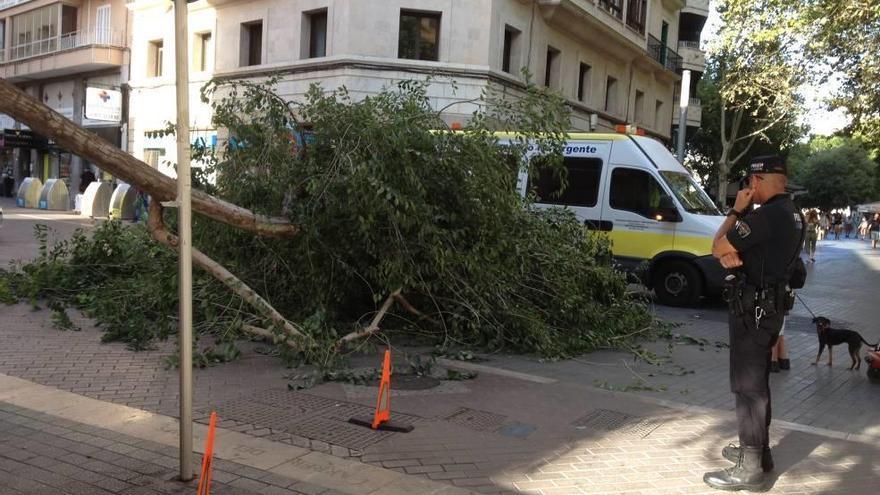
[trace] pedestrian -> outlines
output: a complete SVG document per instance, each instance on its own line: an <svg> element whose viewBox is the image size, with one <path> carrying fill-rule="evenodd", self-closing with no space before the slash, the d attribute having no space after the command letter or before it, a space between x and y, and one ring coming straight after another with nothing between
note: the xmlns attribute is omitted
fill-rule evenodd
<svg viewBox="0 0 880 495"><path fill-rule="evenodd" d="M839 240L840 235L842 228L842 216L840 212L836 212L833 214L832 221L833 229L835 237L835 240Z"/></svg>
<svg viewBox="0 0 880 495"><path fill-rule="evenodd" d="M861 221L859 225L859 229L858 231L860 240L867 240L869 235L868 226L869 224L867 215L861 215Z"/></svg>
<svg viewBox="0 0 880 495"><path fill-rule="evenodd" d="M771 361L770 372L779 372L782 370L790 370L790 362L785 344L784 333L788 315L787 310L784 315L782 325L776 342L771 351Z"/></svg>
<svg viewBox="0 0 880 495"><path fill-rule="evenodd" d="M86 166L80 177L79 193L84 194L84 193L90 183L94 182L96 178L90 167Z"/></svg>
<svg viewBox="0 0 880 495"><path fill-rule="evenodd" d="M880 213L875 213L869 225L870 236L872 244L872 249L876 249L877 245L880 240Z"/></svg>
<svg viewBox="0 0 880 495"><path fill-rule="evenodd" d="M722 456L737 463L733 467L704 475L704 482L714 488L726 490L762 490L769 478L764 474L774 469L769 443L769 428L771 417L769 381L771 353L783 324L784 312L792 306L790 287L801 288L805 274L799 261L805 221L786 192L786 163L778 156L754 157L749 166L749 186L738 193L734 205L716 234L712 252L725 268L733 272L727 277L726 298L729 302L730 366L731 389L735 398L739 446L731 445L722 449ZM763 205L753 211L748 211L753 202ZM800 278L791 276L796 270Z"/></svg>
<svg viewBox="0 0 880 495"><path fill-rule="evenodd" d="M819 222L820 226L818 238L824 240L829 231L830 225L830 221L827 214L820 211L819 214L820 217Z"/></svg>
<svg viewBox="0 0 880 495"><path fill-rule="evenodd" d="M819 235L819 220L817 212L814 210L810 210L807 215L806 220L805 247L810 261L815 263L815 255L817 242Z"/></svg>

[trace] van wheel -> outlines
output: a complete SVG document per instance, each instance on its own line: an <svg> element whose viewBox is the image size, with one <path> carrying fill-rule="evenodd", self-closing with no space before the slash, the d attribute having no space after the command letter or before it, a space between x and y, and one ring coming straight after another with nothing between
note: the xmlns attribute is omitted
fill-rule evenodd
<svg viewBox="0 0 880 495"><path fill-rule="evenodd" d="M671 306L688 306L696 304L702 292L702 279L698 271L692 264L685 261L667 261L655 268L653 272L652 283L656 296L660 303Z"/></svg>

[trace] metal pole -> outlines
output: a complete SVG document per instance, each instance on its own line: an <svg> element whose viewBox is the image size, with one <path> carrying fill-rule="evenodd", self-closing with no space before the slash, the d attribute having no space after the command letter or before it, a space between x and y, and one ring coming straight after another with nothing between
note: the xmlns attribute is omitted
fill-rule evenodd
<svg viewBox="0 0 880 495"><path fill-rule="evenodd" d="M684 164L684 151L686 132L687 112L689 100L690 78L691 74L691 70L683 70L681 83L680 100L680 112L679 123L677 129L677 158L680 163Z"/></svg>
<svg viewBox="0 0 880 495"><path fill-rule="evenodd" d="M185 482L193 479L192 457L193 453L192 402L192 253L191 212L191 191L189 121L188 33L187 16L187 0L175 0L175 68L177 113L176 124L178 174L179 252L179 341L180 355L179 359L180 379L180 479Z"/></svg>

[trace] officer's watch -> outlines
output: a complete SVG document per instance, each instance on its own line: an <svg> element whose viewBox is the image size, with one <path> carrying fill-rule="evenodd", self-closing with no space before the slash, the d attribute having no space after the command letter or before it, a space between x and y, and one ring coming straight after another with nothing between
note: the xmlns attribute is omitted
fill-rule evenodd
<svg viewBox="0 0 880 495"><path fill-rule="evenodd" d="M726 213L726 216L730 216L732 215L736 217L737 218L741 218L743 215L743 213L739 211L734 208L730 208Z"/></svg>

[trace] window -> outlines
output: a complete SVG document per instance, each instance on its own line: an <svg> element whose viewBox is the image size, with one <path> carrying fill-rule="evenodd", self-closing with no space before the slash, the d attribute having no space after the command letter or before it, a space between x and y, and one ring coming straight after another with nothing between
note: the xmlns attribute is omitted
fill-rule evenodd
<svg viewBox="0 0 880 495"><path fill-rule="evenodd" d="M626 24L641 34L645 34L645 27L647 8L647 0L628 0L626 18Z"/></svg>
<svg viewBox="0 0 880 495"><path fill-rule="evenodd" d="M645 103L645 96L643 91L636 90L635 96L634 119L635 123L645 123L645 109L644 111Z"/></svg>
<svg viewBox="0 0 880 495"><path fill-rule="evenodd" d="M62 37L67 34L73 33L77 31L78 13L78 8L70 5L62 5L61 32Z"/></svg>
<svg viewBox="0 0 880 495"><path fill-rule="evenodd" d="M658 130L663 128L663 102L660 100L656 100L655 107L655 115L654 128Z"/></svg>
<svg viewBox="0 0 880 495"><path fill-rule="evenodd" d="M509 73L514 73L511 71L519 69L520 59L520 31L508 25L505 25L502 60L502 71Z"/></svg>
<svg viewBox="0 0 880 495"><path fill-rule="evenodd" d="M13 59L49 53L57 50L58 25L60 18L60 3L36 9L13 17L12 18L10 45Z"/></svg>
<svg viewBox="0 0 880 495"><path fill-rule="evenodd" d="M435 61L439 60L439 35L441 14L437 13L427 13L402 10L400 16L398 58L411 59Z"/></svg>
<svg viewBox="0 0 880 495"><path fill-rule="evenodd" d="M615 113L617 112L617 97L618 87L616 78L609 76L608 75L606 83L605 103L604 108L606 112Z"/></svg>
<svg viewBox="0 0 880 495"><path fill-rule="evenodd" d="M158 168L162 158L165 156L165 148L144 148L144 162L154 168Z"/></svg>
<svg viewBox="0 0 880 495"><path fill-rule="evenodd" d="M212 33L208 32L203 33L197 33L195 36L193 46L193 70L199 72L204 72L210 69L210 61L212 57L211 47Z"/></svg>
<svg viewBox="0 0 880 495"><path fill-rule="evenodd" d="M583 102L589 102L591 68L588 64L580 63L577 91L577 100Z"/></svg>
<svg viewBox="0 0 880 495"><path fill-rule="evenodd" d="M623 7L623 0L599 0L599 5L600 7L619 19L622 19Z"/></svg>
<svg viewBox="0 0 880 495"><path fill-rule="evenodd" d="M262 64L262 44L263 25L262 20L253 22L241 24L241 31L240 66L252 66Z"/></svg>
<svg viewBox="0 0 880 495"><path fill-rule="evenodd" d="M544 86L558 89L559 81L559 68L560 51L552 46L548 46L547 49Z"/></svg>
<svg viewBox="0 0 880 495"><path fill-rule="evenodd" d="M593 207L597 204L602 165L602 160L595 158L565 157L563 163L566 173L566 188L562 190L562 177L553 170L542 168L539 162L533 174L535 180L530 180L530 188L534 188L540 203L570 206ZM542 160L538 156L535 160Z"/></svg>
<svg viewBox="0 0 880 495"><path fill-rule="evenodd" d="M4 61L5 37L5 20L0 19L0 61Z"/></svg>
<svg viewBox="0 0 880 495"><path fill-rule="evenodd" d="M307 50L302 53L303 58L314 58L326 56L327 24L327 10L305 13L303 19L303 40Z"/></svg>
<svg viewBox="0 0 880 495"><path fill-rule="evenodd" d="M648 173L641 170L626 168L616 168L612 173L609 200L610 207L614 209L633 212L647 218L653 218L660 203L660 198L666 194L658 182Z"/></svg>
<svg viewBox="0 0 880 495"><path fill-rule="evenodd" d="M164 48L162 40L155 40L148 43L148 60L147 77L161 77L163 74L163 60Z"/></svg>

